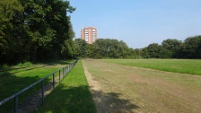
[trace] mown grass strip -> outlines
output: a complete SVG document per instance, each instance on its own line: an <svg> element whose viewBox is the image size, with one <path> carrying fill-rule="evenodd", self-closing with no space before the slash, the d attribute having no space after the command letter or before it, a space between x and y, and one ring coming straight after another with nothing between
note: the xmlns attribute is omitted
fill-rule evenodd
<svg viewBox="0 0 201 113"><path fill-rule="evenodd" d="M105 61L113 63L126 65L140 67L153 69L165 71L172 72L183 73L188 74L192 74L201 75L201 60L187 59L103 59L103 61Z"/></svg>
<svg viewBox="0 0 201 113"><path fill-rule="evenodd" d="M45 100L45 105L42 107L41 105L36 111L35 109L35 113L96 113L95 103L94 102L89 88L88 83L85 76L81 61L78 61L78 62L74 68L66 77L58 87L56 87L54 91L49 95L47 97Z"/></svg>

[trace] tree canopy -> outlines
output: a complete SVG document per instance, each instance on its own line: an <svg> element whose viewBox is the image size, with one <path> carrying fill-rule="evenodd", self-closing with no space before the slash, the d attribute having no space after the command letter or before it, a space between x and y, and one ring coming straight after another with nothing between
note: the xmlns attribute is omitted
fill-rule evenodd
<svg viewBox="0 0 201 113"><path fill-rule="evenodd" d="M54 58L71 57L71 55L63 55L66 51L70 51L72 46L68 46L68 49L64 49L68 44L71 45L73 41L72 39L74 36L69 16L67 16L67 13L71 13L76 9L71 6L70 5L69 1L57 0L1 0L0 3L0 55L1 63L9 63L20 62L29 60L30 61L36 61Z"/></svg>
<svg viewBox="0 0 201 113"><path fill-rule="evenodd" d="M95 58L186 58L193 59L191 58L197 59L201 58L201 36L196 36L192 37L189 37L183 42L176 39L165 39L160 46L158 43L154 43L150 44L146 47L139 49L137 49L129 48L125 42L116 40L117 39L98 39L95 43L88 45L85 41L81 39L77 39L75 40L78 50L77 56Z"/></svg>
<svg viewBox="0 0 201 113"><path fill-rule="evenodd" d="M180 41L176 39L168 39L163 41L161 45L159 45L156 43L151 44L147 47L143 48L142 51L143 53L148 53L149 58L183 58L196 59L200 59L201 57L201 36L195 36L193 37L189 37L184 40L184 42ZM146 52L145 51L146 49Z"/></svg>
<svg viewBox="0 0 201 113"><path fill-rule="evenodd" d="M126 43L122 41L118 41L117 39L101 39L101 38L97 40L92 44L87 44L84 40L80 39L76 39L75 41L79 49L78 50L78 55L82 57L99 58L127 58L132 56L133 54L131 53L135 51L133 49L128 47Z"/></svg>

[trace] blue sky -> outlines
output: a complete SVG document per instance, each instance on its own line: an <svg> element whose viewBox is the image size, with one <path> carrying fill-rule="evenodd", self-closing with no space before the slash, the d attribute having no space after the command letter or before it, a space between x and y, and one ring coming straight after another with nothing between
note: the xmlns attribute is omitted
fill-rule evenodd
<svg viewBox="0 0 201 113"><path fill-rule="evenodd" d="M172 39L176 39L184 41L188 37L192 36L201 35L201 0L69 0L71 5L76 8L76 11L71 14L70 13L72 25L77 39L81 37L81 30L86 26L90 27L92 26L97 28L98 32L98 38L111 38L115 39L122 40L127 43L128 46L134 48L142 48L152 43L156 43L160 44L163 40L171 38Z"/></svg>

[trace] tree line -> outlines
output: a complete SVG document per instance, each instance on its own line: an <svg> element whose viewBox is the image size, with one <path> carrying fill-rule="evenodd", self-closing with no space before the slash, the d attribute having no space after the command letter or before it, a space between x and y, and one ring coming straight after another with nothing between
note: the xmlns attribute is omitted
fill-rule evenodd
<svg viewBox="0 0 201 113"><path fill-rule="evenodd" d="M200 59L201 57L201 36L192 36L194 37L189 37L182 41L175 39L167 39L163 41L161 45L157 44L158 43L153 43L142 49L135 49L136 52L135 53L143 58L177 58L194 59Z"/></svg>
<svg viewBox="0 0 201 113"><path fill-rule="evenodd" d="M76 9L71 6L70 5L69 1L57 0L1 0L0 3L0 64L5 63L14 63L28 61L42 61L47 59L56 58L56 59L63 58L69 58L73 57L72 52L71 54L72 49L73 39L74 35L70 19L70 16L67 16L67 13L71 13Z"/></svg>
<svg viewBox="0 0 201 113"><path fill-rule="evenodd" d="M129 48L125 42L121 40L122 41L120 41L116 39L100 39L102 38L98 39L92 44L87 44L84 40L80 39L76 39L74 40L75 44L76 52L75 51L77 57L81 57L98 58L135 58L134 50L131 48Z"/></svg>
<svg viewBox="0 0 201 113"><path fill-rule="evenodd" d="M158 43L153 43L144 48L138 49L129 48L125 42L116 40L117 39L99 39L94 42L96 43L90 44L88 45L84 40L80 39L78 39L74 40L74 55L78 57L82 57L99 58L149 58L176 58L195 59L200 59L201 57L201 36L192 36L194 37L189 37L182 41L175 39L165 39L160 46Z"/></svg>

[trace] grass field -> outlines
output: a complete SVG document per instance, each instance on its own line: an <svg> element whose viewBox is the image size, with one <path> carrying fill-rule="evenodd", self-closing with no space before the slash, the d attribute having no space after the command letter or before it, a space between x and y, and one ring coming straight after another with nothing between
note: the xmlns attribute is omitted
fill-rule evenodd
<svg viewBox="0 0 201 113"><path fill-rule="evenodd" d="M198 60L158 60L154 59L148 60L97 60L89 59L84 61L85 65L89 72L92 76L94 80L99 82L101 86L101 90L100 97L105 97L101 100L99 100L99 104L102 105L102 109L107 109L108 112L129 113L135 112L136 113L201 113L201 76L197 75L188 74L172 73L149 69L132 67L135 66L139 66L144 67L146 64L153 67L155 64L155 68L158 66L163 69L166 65L171 66L171 63L181 65L177 68L183 69L180 67L185 67L185 70L189 70L184 73L187 73L190 69L193 73L192 68L189 69L182 65L183 64L189 67L196 67L195 65L201 66L196 62L201 62ZM171 71L175 67L171 67ZM125 65L119 65L123 63Z"/></svg>
<svg viewBox="0 0 201 113"><path fill-rule="evenodd" d="M45 104L43 107L39 107L39 109L34 112L36 113L96 113L96 110L94 102L92 96L90 92L90 88L89 87L83 70L82 63L83 62L79 61L74 68L66 77L58 87L45 99Z"/></svg>
<svg viewBox="0 0 201 113"><path fill-rule="evenodd" d="M43 64L19 65L19 64L15 66L4 68L4 70L6 69L7 71L1 71L0 74L0 101L12 95L22 89L33 83L46 76L60 68L65 66L71 61L55 61L57 62L46 63L48 64ZM39 89L40 85L41 84L37 85L32 88L24 93L20 95L20 103L26 97L34 93ZM1 106L0 105L0 110L1 112L5 112L7 110L11 110L13 107L13 102L12 100L7 103Z"/></svg>
<svg viewBox="0 0 201 113"><path fill-rule="evenodd" d="M81 61L79 61L75 67L57 87L45 99L45 104L43 107L39 106L34 112L35 113L103 113L103 111L110 113L161 113L201 113L201 78L200 74L201 64L201 60L182 60L172 59L174 60L166 59L122 59L87 59L83 60L84 66L88 71L92 77L92 80L96 81L99 85L100 90L96 91L91 90L86 79ZM61 61L63 62L52 63L43 65L41 64L32 64L25 68L20 68L16 70L9 70L4 72L0 72L0 99L9 96L19 90L36 81L57 69L64 66L69 62ZM101 108L96 109L91 93L97 95L96 106ZM26 93L32 93L37 89L37 87ZM1 108L6 106L0 106L0 113L4 112ZM13 103L9 102L10 106L5 107L11 107ZM20 96L25 98L27 94ZM145 69L150 68L152 69ZM196 74L198 75L191 75Z"/></svg>
<svg viewBox="0 0 201 113"><path fill-rule="evenodd" d="M183 59L106 59L102 60L105 61L113 63L126 65L140 67L154 69L165 71L172 72L183 73L190 74L194 74L201 75L201 60Z"/></svg>

